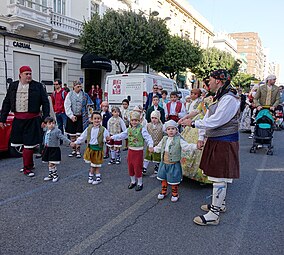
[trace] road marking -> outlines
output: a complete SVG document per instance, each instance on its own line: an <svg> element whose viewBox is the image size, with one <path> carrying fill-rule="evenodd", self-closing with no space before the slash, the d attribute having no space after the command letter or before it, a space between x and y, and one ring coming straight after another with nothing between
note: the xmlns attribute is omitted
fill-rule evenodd
<svg viewBox="0 0 284 255"><path fill-rule="evenodd" d="M250 216L253 211L254 206L253 204L260 189L259 187L261 182L262 174L263 176L263 171L262 171L257 172L257 173L253 183L251 191L247 199L247 203L245 205L242 213L240 219L241 217L240 223L235 230L235 236L232 237L233 243L228 247L232 247L231 248L228 253L228 254L232 255L236 255L241 254L241 250L244 237L244 235L246 231ZM263 157L263 159L261 163L261 168L259 169L265 169L266 162L268 157Z"/></svg>
<svg viewBox="0 0 284 255"><path fill-rule="evenodd" d="M50 189L52 187L56 187L56 183L47 183L31 190L15 196L3 200L1 201L0 199L0 206L1 206L17 201L25 198L35 193L42 191L46 189ZM81 170L81 171L73 175L67 177L60 180L60 183L64 183L68 181L68 180L78 176L82 174L86 170ZM26 178L28 178L27 176Z"/></svg>
<svg viewBox="0 0 284 255"><path fill-rule="evenodd" d="M267 171L278 172L284 172L284 168L269 168L271 169L266 168L268 169L262 168L258 169L256 169L256 171L260 171L263 172Z"/></svg>
<svg viewBox="0 0 284 255"><path fill-rule="evenodd" d="M96 231L96 232L89 236L80 243L76 245L63 255L70 255L81 254L96 241L111 230L112 229L126 219L131 215L143 205L159 193L160 189L160 187L158 187L153 190L126 210L113 219L109 222Z"/></svg>

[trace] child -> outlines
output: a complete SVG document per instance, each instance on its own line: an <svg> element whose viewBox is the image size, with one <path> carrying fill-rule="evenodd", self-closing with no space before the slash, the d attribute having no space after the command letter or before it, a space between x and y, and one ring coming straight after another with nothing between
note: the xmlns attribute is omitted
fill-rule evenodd
<svg viewBox="0 0 284 255"><path fill-rule="evenodd" d="M107 136L109 136L108 130L101 125L102 119L100 112L93 112L90 119L92 123L84 131L76 141L71 143L71 146L79 145L87 139L87 145L83 156L86 163L89 163L91 167L89 173L88 183L96 185L102 182L100 171L101 166L103 162L103 146ZM94 172L96 176L94 180Z"/></svg>
<svg viewBox="0 0 284 255"><path fill-rule="evenodd" d="M191 98L190 95L187 95L185 98L186 103L185 101L184 105L185 103L185 107L186 113L188 113L191 102Z"/></svg>
<svg viewBox="0 0 284 255"><path fill-rule="evenodd" d="M55 125L55 119L51 117L47 117L44 122L46 124L47 130L44 135L44 147L42 155L42 161L44 162L48 162L49 169L49 173L47 177L44 178L44 181L47 181L52 180L53 182L57 182L59 178L56 165L60 164L61 159L60 140L62 140L67 143L70 144L71 141L66 137L62 134L61 130L58 129Z"/></svg>
<svg viewBox="0 0 284 255"><path fill-rule="evenodd" d="M107 124L109 120L112 116L110 112L109 111L109 103L107 101L103 101L101 104L101 110L102 122L102 126L106 128L107 130ZM109 148L110 147L106 146L106 151L104 156L104 160L105 159L109 158Z"/></svg>
<svg viewBox="0 0 284 255"><path fill-rule="evenodd" d="M191 90L190 101L189 106L188 104L188 109L186 109L186 112L189 114L193 111L198 107L202 100L200 97L201 97L201 90L196 88Z"/></svg>
<svg viewBox="0 0 284 255"><path fill-rule="evenodd" d="M150 135L146 129L140 123L140 113L133 111L130 114L130 127L122 133L114 135L108 138L109 140L112 139L116 141L121 140L128 138L129 139L128 160L128 170L131 181L127 189L133 189L136 185L136 191L141 191L143 188L142 175L143 161L143 157L144 141L146 140L149 150L153 150L153 141ZM136 177L137 179L137 184L136 181Z"/></svg>
<svg viewBox="0 0 284 255"><path fill-rule="evenodd" d="M149 124L151 121L151 114L154 110L158 110L160 113L160 119L163 124L165 121L165 112L163 108L159 106L159 97L155 95L155 96L152 97L152 106L147 109L146 115L146 119Z"/></svg>
<svg viewBox="0 0 284 255"><path fill-rule="evenodd" d="M159 111L156 110L151 113L151 122L147 124L147 130L151 136L153 140L154 144L154 146L157 146L162 139L163 137L163 124L162 124L160 119L161 115ZM143 165L143 174L146 174L148 166L150 161L156 163L154 169L154 175L152 175L152 177L156 176L158 172L159 164L161 160L161 155L162 154L153 152L154 153L149 153L148 149L147 148L146 153L146 154Z"/></svg>
<svg viewBox="0 0 284 255"><path fill-rule="evenodd" d="M122 118L126 126L127 129L129 127L130 115L129 105L129 101L128 99L124 99L122 102L121 111ZM122 150L125 151L128 149L128 139L126 139L125 142L125 148Z"/></svg>
<svg viewBox="0 0 284 255"><path fill-rule="evenodd" d="M166 90L162 90L161 94L162 96L159 100L159 106L163 108L165 111L166 109L166 105L169 101L169 99L167 99L168 92Z"/></svg>
<svg viewBox="0 0 284 255"><path fill-rule="evenodd" d="M138 105L139 106L135 106L133 110L134 111L138 112L140 115L140 124L144 127L146 127L147 123L147 121L144 114L142 106Z"/></svg>
<svg viewBox="0 0 284 255"><path fill-rule="evenodd" d="M162 182L162 191L158 195L158 199L164 199L167 193L167 188L168 184L172 186L172 193L171 202L177 202L179 198L178 191L178 186L182 180L182 171L180 162L181 158L181 151L193 150L198 147L194 144L189 144L179 135L178 130L178 124L172 120L168 120L164 125L167 135L163 137L159 144L152 149L148 148L150 152L161 152L161 162L159 166L157 179Z"/></svg>
<svg viewBox="0 0 284 255"><path fill-rule="evenodd" d="M170 102L167 103L167 112L168 114L167 119L169 120L173 120L176 122L186 114L185 109L184 104L183 104L179 101L178 100L178 93L174 91L172 91L170 95Z"/></svg>
<svg viewBox="0 0 284 255"><path fill-rule="evenodd" d="M125 131L126 129L125 123L124 122L120 116L121 116L121 113L119 108L117 107L113 107L112 110L112 116L109 120L107 124L108 130L111 136L114 135L121 133L121 131ZM120 156L120 149L122 146L122 141L113 141L113 140L107 143L108 144L106 145L110 147L111 156L111 159L109 163L108 162L109 165L114 164L120 164L121 161Z"/></svg>

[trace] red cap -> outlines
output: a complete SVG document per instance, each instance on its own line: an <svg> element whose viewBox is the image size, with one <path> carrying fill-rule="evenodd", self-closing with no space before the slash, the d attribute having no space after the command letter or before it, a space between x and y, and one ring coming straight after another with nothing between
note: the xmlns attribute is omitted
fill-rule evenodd
<svg viewBox="0 0 284 255"><path fill-rule="evenodd" d="M28 71L28 72L32 72L32 68L31 70L30 66L22 66L21 68L20 66L19 72L22 73Z"/></svg>

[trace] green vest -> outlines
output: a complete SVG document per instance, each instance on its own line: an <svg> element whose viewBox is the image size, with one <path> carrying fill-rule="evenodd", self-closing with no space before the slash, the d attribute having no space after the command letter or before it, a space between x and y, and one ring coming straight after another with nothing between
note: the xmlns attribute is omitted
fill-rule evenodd
<svg viewBox="0 0 284 255"><path fill-rule="evenodd" d="M90 149L97 150L103 150L103 144L104 144L103 140L103 136L105 128L102 126L100 126L99 129L97 140L98 141L98 145L90 145L92 148ZM88 127L87 134L87 146L89 146L89 143L91 138L91 131L93 127L93 126L91 123Z"/></svg>
<svg viewBox="0 0 284 255"><path fill-rule="evenodd" d="M181 150L180 139L181 139L180 135L176 135L171 143L170 142L169 149L169 161L172 162L177 162L181 160ZM163 161L165 150L166 142L168 138L168 136L164 136L162 140L161 153L161 157L162 161Z"/></svg>
<svg viewBox="0 0 284 255"><path fill-rule="evenodd" d="M142 135L142 125L140 124L138 124L137 127L134 128L130 127L128 129L128 143L129 147L144 147L144 139Z"/></svg>

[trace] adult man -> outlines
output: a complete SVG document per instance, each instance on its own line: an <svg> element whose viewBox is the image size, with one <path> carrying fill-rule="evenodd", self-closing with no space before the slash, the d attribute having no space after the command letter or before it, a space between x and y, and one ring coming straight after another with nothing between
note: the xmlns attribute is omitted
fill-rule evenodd
<svg viewBox="0 0 284 255"><path fill-rule="evenodd" d="M153 104L151 107L149 107L146 113L146 119L148 123L151 122L151 113L156 110L160 112L161 116L161 118L160 118L162 123L165 123L165 112L163 108L159 106L159 97L156 95L154 95L152 100Z"/></svg>
<svg viewBox="0 0 284 255"><path fill-rule="evenodd" d="M145 108L144 108L147 112L147 110L152 104L152 99L154 95L156 95L160 98L161 98L161 94L158 93L158 85L154 84L153 87L153 92L150 92L147 98L146 105L145 103Z"/></svg>
<svg viewBox="0 0 284 255"><path fill-rule="evenodd" d="M253 101L258 111L262 109L264 107L262 106L269 107L270 110L274 111L277 106L279 105L280 101L280 94L279 87L275 85L276 80L276 76L274 75L269 75L266 79L264 85L260 86L260 87L257 91Z"/></svg>
<svg viewBox="0 0 284 255"><path fill-rule="evenodd" d="M10 84L5 98L3 102L0 122L0 126L2 129L10 111L14 112L15 115L12 127L11 136L11 146L18 146L23 145L23 170L24 174L30 177L34 176L33 169L34 169L33 154L33 149L42 142L41 127L43 121L49 114L50 109L49 106L49 102L46 91L42 84L33 80L32 79L32 69L28 66L22 66L19 71L19 80ZM40 115L40 109L42 105L42 118Z"/></svg>
<svg viewBox="0 0 284 255"><path fill-rule="evenodd" d="M67 83L64 83L64 89L67 93L70 92L70 88L69 90Z"/></svg>
<svg viewBox="0 0 284 255"><path fill-rule="evenodd" d="M209 180L213 182L212 204L208 205L202 205L201 209L208 212L204 215L195 217L193 221L197 224L202 225L215 225L219 224L219 213L226 211L225 202L227 183L231 183L235 178L239 178L239 144L238 123L240 102L236 92L230 85L230 77L227 71L223 69L220 69L212 72L209 81L210 87L210 91L217 92L213 102L209 107L204 118L200 120L192 121L189 119L182 121L181 125L190 125L197 128L206 130L206 136L208 137L203 152L201 160L200 167ZM198 142L198 147L202 148L202 142Z"/></svg>
<svg viewBox="0 0 284 255"><path fill-rule="evenodd" d="M89 120L88 115L89 107L93 106L93 102L87 93L82 91L82 85L80 81L74 81L73 86L73 90L68 93L64 103L64 106L67 117L66 130L65 128L66 133L70 135L70 139L73 143L79 135L87 128L89 124ZM69 155L69 157L77 156L76 157L81 159L80 145L76 145L76 146Z"/></svg>
<svg viewBox="0 0 284 255"><path fill-rule="evenodd" d="M58 79L57 78L54 82L54 86L55 90L52 94L51 96L53 108L56 115L56 119L58 127L61 131L63 135L64 133L64 128L66 128L66 125L67 117L65 113L64 104L65 99L67 95L67 93L62 87L62 81Z"/></svg>

